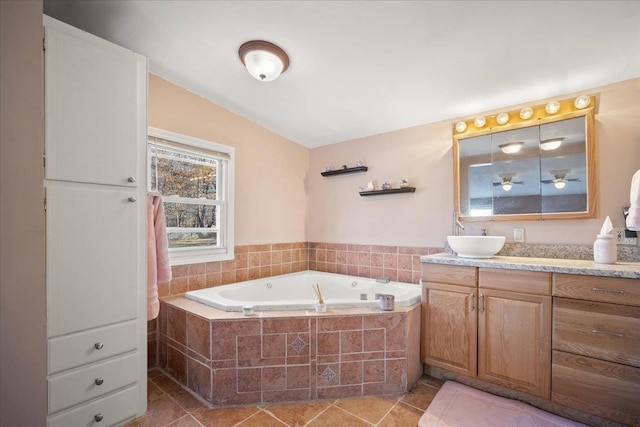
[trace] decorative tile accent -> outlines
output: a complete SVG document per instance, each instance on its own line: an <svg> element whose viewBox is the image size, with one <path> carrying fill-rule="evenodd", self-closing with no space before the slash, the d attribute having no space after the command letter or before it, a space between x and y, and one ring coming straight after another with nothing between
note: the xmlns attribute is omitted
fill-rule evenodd
<svg viewBox="0 0 640 427"><path fill-rule="evenodd" d="M298 336L290 345L290 346L296 353L300 354L300 353L304 347L306 347L307 344Z"/></svg>
<svg viewBox="0 0 640 427"><path fill-rule="evenodd" d="M328 384L335 378L337 374L332 370L328 367L327 367L320 376L324 381Z"/></svg>

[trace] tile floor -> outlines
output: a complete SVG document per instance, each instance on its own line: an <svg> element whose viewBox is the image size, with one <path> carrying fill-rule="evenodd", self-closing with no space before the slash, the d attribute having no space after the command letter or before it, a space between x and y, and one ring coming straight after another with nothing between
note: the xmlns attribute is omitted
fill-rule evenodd
<svg viewBox="0 0 640 427"><path fill-rule="evenodd" d="M377 426L382 427L401 427L416 426L419 419L441 386L443 382L427 376L422 377L412 391L404 395L338 399L291 403L215 408L209 408L193 396L161 371L156 369L148 372L148 411L144 417L129 422L125 427L230 427L234 426L245 427L322 427L326 426L341 427Z"/></svg>

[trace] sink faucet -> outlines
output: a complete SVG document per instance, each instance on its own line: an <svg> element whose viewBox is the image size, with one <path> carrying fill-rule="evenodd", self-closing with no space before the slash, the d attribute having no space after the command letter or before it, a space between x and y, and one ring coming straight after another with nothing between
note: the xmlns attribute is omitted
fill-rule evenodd
<svg viewBox="0 0 640 427"><path fill-rule="evenodd" d="M453 217L453 235L457 236L458 235L460 234L460 229L464 230L465 228L463 224L459 221L459 214L458 212L454 212Z"/></svg>

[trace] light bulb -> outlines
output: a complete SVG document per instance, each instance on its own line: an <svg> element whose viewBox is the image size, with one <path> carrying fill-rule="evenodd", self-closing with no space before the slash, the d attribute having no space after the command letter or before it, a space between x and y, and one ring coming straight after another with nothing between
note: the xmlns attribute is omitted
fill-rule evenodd
<svg viewBox="0 0 640 427"><path fill-rule="evenodd" d="M574 102L574 106L578 109L583 109L589 106L591 102L591 98L587 95L582 95L578 97L577 97Z"/></svg>
<svg viewBox="0 0 640 427"><path fill-rule="evenodd" d="M533 112L532 108L528 107L524 107L526 108L522 108L519 114L521 119L526 120L532 117L533 113Z"/></svg>
<svg viewBox="0 0 640 427"><path fill-rule="evenodd" d="M522 147L524 143L522 142L514 142L510 143L499 145L499 147L503 153L508 154L513 154L519 152Z"/></svg>
<svg viewBox="0 0 640 427"><path fill-rule="evenodd" d="M552 139L546 140L540 142L540 148L545 151L555 150L555 149L559 148L562 143L563 138L556 138Z"/></svg>
<svg viewBox="0 0 640 427"><path fill-rule="evenodd" d="M510 191L512 188L512 184L507 182L502 184L502 187L504 191Z"/></svg>
<svg viewBox="0 0 640 427"><path fill-rule="evenodd" d="M497 116L496 120L498 124L502 125L506 124L509 120L509 114L507 113L501 113Z"/></svg>
<svg viewBox="0 0 640 427"><path fill-rule="evenodd" d="M554 114L558 112L560 108L560 103L556 101L552 101L548 103L547 103L545 107L545 111L549 114Z"/></svg>
<svg viewBox="0 0 640 427"><path fill-rule="evenodd" d="M481 128L485 126L486 122L486 120L484 116L479 116L474 120L474 124L476 128Z"/></svg>
<svg viewBox="0 0 640 427"><path fill-rule="evenodd" d="M455 126L456 131L460 133L464 132L467 128L467 126L466 122L462 121L458 122L457 122Z"/></svg>
<svg viewBox="0 0 640 427"><path fill-rule="evenodd" d="M554 183L555 188L560 189L564 188L566 184L564 181L558 181Z"/></svg>

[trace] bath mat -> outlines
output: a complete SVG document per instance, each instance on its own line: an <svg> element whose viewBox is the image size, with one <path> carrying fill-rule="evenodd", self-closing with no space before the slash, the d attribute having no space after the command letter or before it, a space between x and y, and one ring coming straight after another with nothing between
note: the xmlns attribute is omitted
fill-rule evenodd
<svg viewBox="0 0 640 427"><path fill-rule="evenodd" d="M419 421L418 427L551 427L576 427L585 425L544 411L533 407L523 402L497 396L451 381L447 381L438 392L426 411Z"/></svg>

